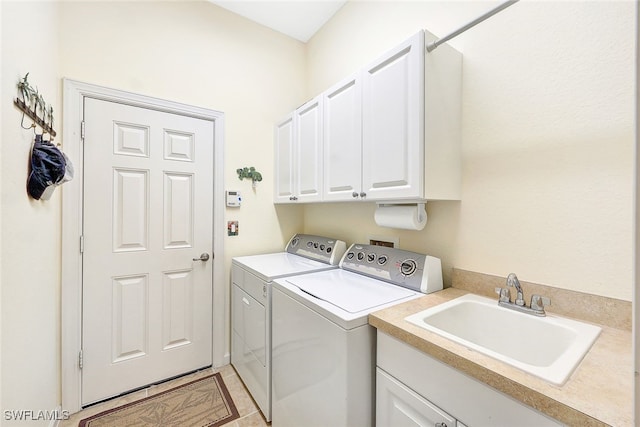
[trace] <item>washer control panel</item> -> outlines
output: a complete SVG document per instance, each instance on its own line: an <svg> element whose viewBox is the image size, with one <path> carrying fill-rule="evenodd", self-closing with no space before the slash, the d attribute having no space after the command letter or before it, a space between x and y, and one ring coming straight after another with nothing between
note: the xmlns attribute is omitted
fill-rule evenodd
<svg viewBox="0 0 640 427"><path fill-rule="evenodd" d="M340 240L326 237L303 234L295 234L287 244L286 251L290 253L333 265L338 265L342 257L346 250L346 243Z"/></svg>
<svg viewBox="0 0 640 427"><path fill-rule="evenodd" d="M442 289L442 276L440 259L401 249L365 244L353 244L346 252L340 264L342 269L365 275L420 292L427 293Z"/></svg>

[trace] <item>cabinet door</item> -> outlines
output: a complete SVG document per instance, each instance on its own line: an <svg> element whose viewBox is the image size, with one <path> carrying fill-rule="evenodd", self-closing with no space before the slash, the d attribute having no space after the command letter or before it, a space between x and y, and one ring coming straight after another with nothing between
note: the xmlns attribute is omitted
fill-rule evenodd
<svg viewBox="0 0 640 427"><path fill-rule="evenodd" d="M358 73L337 84L325 92L323 101L324 105L324 200L357 200L361 191L362 165L362 95L360 74Z"/></svg>
<svg viewBox="0 0 640 427"><path fill-rule="evenodd" d="M294 115L290 114L286 119L276 125L274 138L275 142L274 152L275 158L274 200L275 203L288 203L293 201L294 193L294 170L295 150Z"/></svg>
<svg viewBox="0 0 640 427"><path fill-rule="evenodd" d="M419 32L410 39L385 54L365 68L363 78L363 186L367 199L408 198L421 197L423 192L424 136L423 120L424 104L424 32Z"/></svg>
<svg viewBox="0 0 640 427"><path fill-rule="evenodd" d="M376 427L432 427L436 426L447 427L456 427L456 419L434 405L379 368L376 368Z"/></svg>
<svg viewBox="0 0 640 427"><path fill-rule="evenodd" d="M297 165L295 168L294 183L294 190L299 201L318 201L322 199L321 181L322 163L323 133L322 124L322 97L319 96L300 107L295 111L296 123L296 136L297 156L296 154Z"/></svg>

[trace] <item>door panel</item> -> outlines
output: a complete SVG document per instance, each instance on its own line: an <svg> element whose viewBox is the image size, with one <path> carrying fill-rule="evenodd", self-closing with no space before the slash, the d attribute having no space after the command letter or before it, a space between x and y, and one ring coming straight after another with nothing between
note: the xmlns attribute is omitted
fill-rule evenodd
<svg viewBox="0 0 640 427"><path fill-rule="evenodd" d="M149 203L148 180L148 171L123 169L114 168L113 173L113 252L143 251L148 249L148 234L149 224L148 207Z"/></svg>
<svg viewBox="0 0 640 427"><path fill-rule="evenodd" d="M277 203L286 203L291 202L294 195L294 160L295 156L294 135L294 117L291 113L287 118L275 126L275 175L274 201Z"/></svg>
<svg viewBox="0 0 640 427"><path fill-rule="evenodd" d="M164 249L181 248L188 248L192 247L193 237L194 199L193 201L193 174L174 173L164 172L164 213L163 217L164 221Z"/></svg>
<svg viewBox="0 0 640 427"><path fill-rule="evenodd" d="M424 83L422 46L424 34L420 33L384 55L366 68L363 77L363 186L367 199L401 198L420 197L423 185L421 172L424 161L424 148L422 120Z"/></svg>
<svg viewBox="0 0 640 427"><path fill-rule="evenodd" d="M163 341L163 350L168 350L177 347L190 344L193 338L193 318L189 315L189 311L194 304L193 297L193 275L191 270L184 270L183 271L167 272L163 273L163 317L162 321Z"/></svg>
<svg viewBox="0 0 640 427"><path fill-rule="evenodd" d="M114 363L120 362L147 354L148 332L147 316L148 310L148 276L143 274L138 276L117 277L112 280L112 288L113 294L111 315L112 321L112 356Z"/></svg>
<svg viewBox="0 0 640 427"><path fill-rule="evenodd" d="M322 154L322 146L323 142L322 131L322 97L318 97L296 110L296 122L297 148L297 166L294 167L296 171L295 177L294 195L297 189L297 195L301 201L312 201L321 200L322 194L321 188Z"/></svg>
<svg viewBox="0 0 640 427"><path fill-rule="evenodd" d="M213 122L184 116L92 99L85 99L84 186L83 323L82 339L83 343L82 401L85 405L180 374L210 365L212 361L212 262L192 261L203 253L212 253L213 185Z"/></svg>
<svg viewBox="0 0 640 427"><path fill-rule="evenodd" d="M354 192L359 194L361 189L362 165L361 161L362 149L362 95L360 73L357 74L339 83L325 93L324 100L324 200L354 200Z"/></svg>

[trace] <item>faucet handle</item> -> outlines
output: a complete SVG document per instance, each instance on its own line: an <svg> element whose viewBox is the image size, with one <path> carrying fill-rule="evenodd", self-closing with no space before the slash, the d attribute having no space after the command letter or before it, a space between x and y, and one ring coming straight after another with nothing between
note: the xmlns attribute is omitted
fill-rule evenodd
<svg viewBox="0 0 640 427"><path fill-rule="evenodd" d="M532 295L530 305L531 309L545 313L544 312L544 307L551 305L551 302L549 298L538 295Z"/></svg>
<svg viewBox="0 0 640 427"><path fill-rule="evenodd" d="M499 296L499 301L502 302L510 302L510 290L507 288L501 288L497 287L496 286L495 291Z"/></svg>

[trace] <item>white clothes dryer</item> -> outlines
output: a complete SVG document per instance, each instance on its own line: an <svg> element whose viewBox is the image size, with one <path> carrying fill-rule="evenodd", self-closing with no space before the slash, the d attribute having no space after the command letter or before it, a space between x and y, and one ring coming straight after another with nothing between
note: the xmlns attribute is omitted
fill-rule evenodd
<svg viewBox="0 0 640 427"><path fill-rule="evenodd" d="M267 420L271 421L271 288L273 279L338 268L340 260L346 249L346 243L337 239L303 234L295 234L288 243L284 252L238 257L232 258L231 335L231 362Z"/></svg>
<svg viewBox="0 0 640 427"><path fill-rule="evenodd" d="M272 423L274 427L374 426L375 418L375 364L376 340L375 329L368 324L369 313L442 289L442 273L440 259L399 249L377 246L354 244L348 249L341 262L341 269L283 278L274 281L272 297L273 322L272 353L273 386Z"/></svg>

